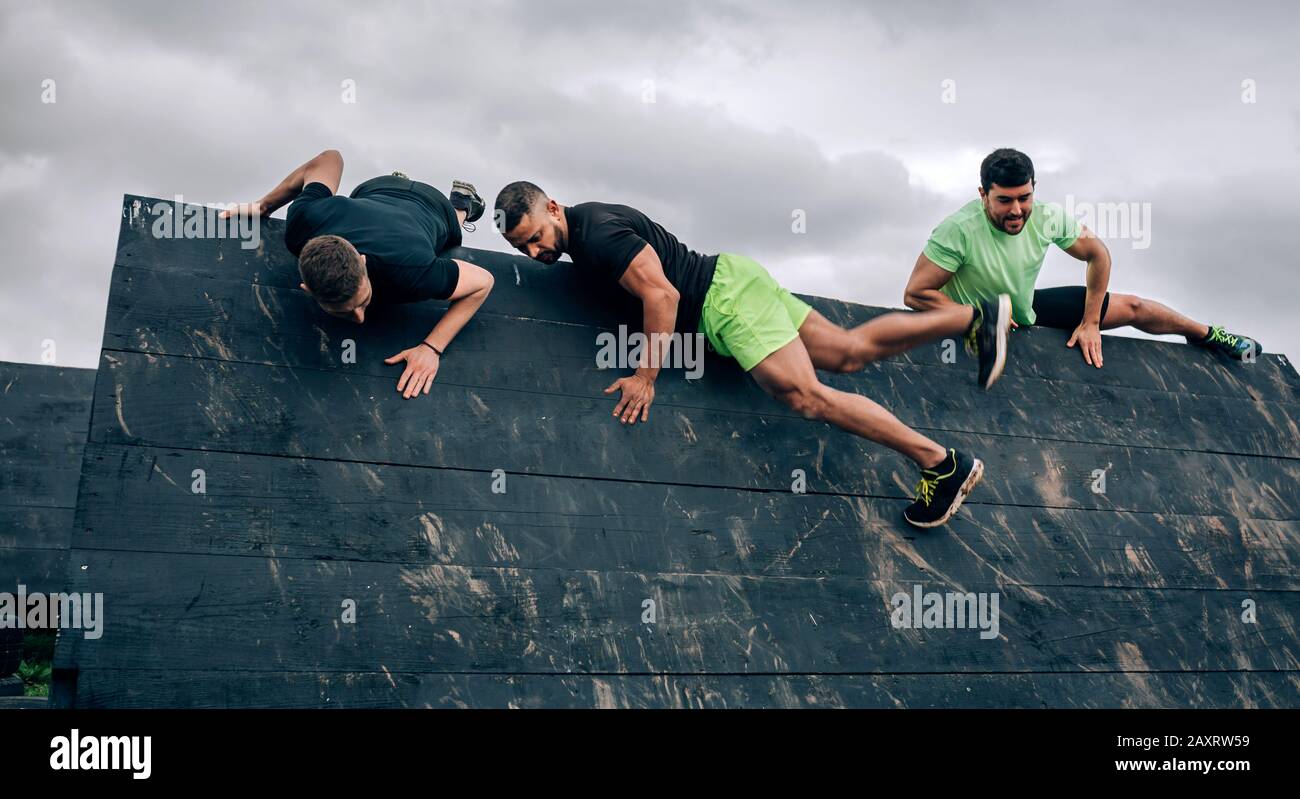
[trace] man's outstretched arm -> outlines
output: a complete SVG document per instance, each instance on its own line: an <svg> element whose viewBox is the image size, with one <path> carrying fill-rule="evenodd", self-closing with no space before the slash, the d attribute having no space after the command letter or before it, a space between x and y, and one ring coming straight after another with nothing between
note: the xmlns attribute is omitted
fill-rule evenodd
<svg viewBox="0 0 1300 799"><path fill-rule="evenodd" d="M484 303L494 284L494 279L490 272L474 264L456 259L459 277L448 309L421 343L386 359L385 363L392 365L405 360L406 367L397 384L397 390L408 399L422 392L427 394L440 365L441 354L469 320Z"/></svg>
<svg viewBox="0 0 1300 799"><path fill-rule="evenodd" d="M228 217L234 214L256 216L268 216L297 197L297 196L308 183L318 182L327 186L332 194L337 193L344 165L342 157L339 151L331 149L324 151L293 171L279 184L259 200L249 203L243 203L235 208L222 213L221 217Z"/></svg>
<svg viewBox="0 0 1300 799"><path fill-rule="evenodd" d="M619 280L620 285L641 300L643 308L643 326L648 345L643 349L642 362L634 374L617 380L605 390L606 395L620 389L622 397L614 410L614 415L624 423L648 422L648 412L654 398L654 384L671 343L671 335L675 327L680 294L666 277L659 257L651 245L647 244L633 260Z"/></svg>

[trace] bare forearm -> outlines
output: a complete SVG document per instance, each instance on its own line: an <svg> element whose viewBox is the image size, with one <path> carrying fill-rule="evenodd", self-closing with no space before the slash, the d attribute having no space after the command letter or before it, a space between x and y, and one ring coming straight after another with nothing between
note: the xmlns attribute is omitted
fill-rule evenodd
<svg viewBox="0 0 1300 799"><path fill-rule="evenodd" d="M489 294L489 288L484 287L452 302L443 316L424 340L440 351L444 351L451 342L482 305Z"/></svg>
<svg viewBox="0 0 1300 799"><path fill-rule="evenodd" d="M679 295L666 293L661 293L652 298L643 300L643 326L647 341L637 373L651 380L656 379L662 365L666 361L667 351L671 344L671 335L676 323Z"/></svg>
<svg viewBox="0 0 1300 799"><path fill-rule="evenodd" d="M1107 291L1111 266L1109 252L1103 249L1089 260L1087 270L1087 285L1085 307L1082 321L1100 325L1103 301Z"/></svg>
<svg viewBox="0 0 1300 799"><path fill-rule="evenodd" d="M304 187L304 177L310 169L327 160L336 160L341 172L342 164L342 157L337 150L326 150L297 168L261 199L263 212L268 215L277 209L287 204L297 197Z"/></svg>

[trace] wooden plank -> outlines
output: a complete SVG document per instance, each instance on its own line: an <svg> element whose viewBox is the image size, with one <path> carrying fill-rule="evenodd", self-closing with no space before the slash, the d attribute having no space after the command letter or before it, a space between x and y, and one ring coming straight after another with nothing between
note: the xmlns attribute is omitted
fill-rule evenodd
<svg viewBox="0 0 1300 799"><path fill-rule="evenodd" d="M973 505L940 534L918 534L899 523L906 501L511 475L496 493L492 475L466 471L91 444L87 450L82 507L74 540L78 549L288 557L421 564L736 575L936 579L955 587L975 582L1165 588L1300 589L1300 522ZM195 470L201 470L204 494L194 494Z"/></svg>
<svg viewBox="0 0 1300 799"><path fill-rule="evenodd" d="M65 585L67 552L88 426L95 370L0 362L0 591L15 592L21 583L30 592L48 593L58 591Z"/></svg>
<svg viewBox="0 0 1300 799"><path fill-rule="evenodd" d="M73 521L73 509L57 507L14 506L0 508L0 551L20 548L43 549L66 549L70 543L71 525Z"/></svg>
<svg viewBox="0 0 1300 799"><path fill-rule="evenodd" d="M821 423L806 420L684 408L660 408L655 426L621 426L609 418L613 400L576 398L434 384L430 394L409 402L399 398L388 378L196 359L164 358L135 353L105 353L90 434L94 442L156 446L519 473L789 491L793 469L806 471L808 492L910 498L915 466L884 448ZM986 478L972 501L985 503L1283 519L1300 519L1300 461L1036 440L1027 438L945 433L940 443L969 450L987 461ZM1094 491L1096 469L1106 472L1105 494Z"/></svg>
<svg viewBox="0 0 1300 799"><path fill-rule="evenodd" d="M0 456L0 493L0 508L45 507L70 508L75 506L79 473L78 464L80 456L79 448L69 448L56 453L29 451L19 454ZM83 427L82 436L87 431Z"/></svg>
<svg viewBox="0 0 1300 799"><path fill-rule="evenodd" d="M13 697L0 697L0 711L17 710L38 710L47 709L50 705L48 697L39 697L15 696Z"/></svg>
<svg viewBox="0 0 1300 799"><path fill-rule="evenodd" d="M1300 704L1300 676L1293 672L1249 672L1085 674L770 675L509 675L483 674L262 672L254 670L216 671L143 669L81 672L77 688L77 706L131 708L319 707L326 708L867 708L1293 708Z"/></svg>
<svg viewBox="0 0 1300 799"><path fill-rule="evenodd" d="M81 453L89 426L90 403L95 374L94 370L54 367L31 364L0 362L0 507L26 506L72 508L75 504Z"/></svg>
<svg viewBox="0 0 1300 799"><path fill-rule="evenodd" d="M0 548L0 592L16 594L19 586L25 586L25 593L29 595L37 593L48 594L62 591L67 583L68 549Z"/></svg>
<svg viewBox="0 0 1300 799"><path fill-rule="evenodd" d="M30 421L38 421L66 411L63 404L69 402L84 401L93 385L95 373L92 369L65 367L26 363L0 361L0 398L7 413L16 414L21 418Z"/></svg>
<svg viewBox="0 0 1300 799"><path fill-rule="evenodd" d="M854 375L822 375L827 384L875 398L910 425L926 428L1163 448L1300 457L1300 402L1294 404L1127 389L1037 378L1007 377L989 394L976 386L974 361L963 356L957 364L920 367L899 358L880 362ZM401 370L382 361L425 336L440 312L423 305L399 306L374 315L364 327L328 317L304 293L256 284L202 279L138 269L118 269L114 277L104 343L106 349L198 357L383 376L395 381ZM452 353L439 368L441 383L599 397L616 372L597 368L600 328L547 323L483 313L458 338ZM769 397L731 361L709 357L701 380L685 380L680 370L666 370L657 386L657 407L688 406L796 417L796 413ZM341 363L345 340L354 342L356 363Z"/></svg>
<svg viewBox="0 0 1300 799"><path fill-rule="evenodd" d="M1063 341L1061 332L1043 329L1018 331L1014 339L1014 354L1008 366L1008 376L1029 376L1193 394L1289 401L1300 401L1300 376L1284 356L1268 354L1251 365L1225 363L1206 351L1176 343L1137 341L1116 336L1106 336L1107 366L1099 371L1084 364L1081 357L1060 357ZM293 290L299 283L295 260L282 245L284 220L266 220L261 229L261 247L244 250L237 241L205 239L158 239L151 234L155 199L128 195L124 199L116 264L199 277L240 280ZM496 287L485 311L508 307L513 315L563 322L615 325L620 321L639 322L634 303L625 292L599 290L579 282L567 262L549 266L497 252L461 249L453 256L482 265L496 276ZM821 312L840 324L856 324L886 310L837 301L804 296ZM921 363L939 363L937 348L903 357ZM907 274L899 272L899 295ZM1159 351L1159 357L1150 357L1153 349ZM762 261L762 253L749 253Z"/></svg>
<svg viewBox="0 0 1300 799"><path fill-rule="evenodd" d="M977 629L894 629L890 599L899 592L949 590L934 581L729 576L447 566L78 550L71 591L103 593L103 637L61 636L55 668L97 669L160 668L247 669L252 663L267 671L582 673L845 673L1296 670L1300 593L968 585L966 591L999 594L999 637L985 641ZM1257 623L1243 622L1243 602L1256 603ZM646 599L656 603L655 623L642 623ZM348 603L355 602L355 624L345 621Z"/></svg>

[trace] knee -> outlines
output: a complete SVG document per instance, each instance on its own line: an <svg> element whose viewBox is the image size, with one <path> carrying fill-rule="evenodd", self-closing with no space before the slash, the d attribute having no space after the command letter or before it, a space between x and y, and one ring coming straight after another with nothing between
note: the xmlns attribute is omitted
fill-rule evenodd
<svg viewBox="0 0 1300 799"><path fill-rule="evenodd" d="M781 398L790 408L806 418L819 419L824 417L829 406L829 402L826 394L827 388L818 382L812 382L790 388L781 393Z"/></svg>
<svg viewBox="0 0 1300 799"><path fill-rule="evenodd" d="M1115 308L1118 312L1118 318L1126 320L1139 320L1144 311L1144 299L1135 295L1111 295L1110 305L1108 306L1107 317L1111 314L1110 308Z"/></svg>

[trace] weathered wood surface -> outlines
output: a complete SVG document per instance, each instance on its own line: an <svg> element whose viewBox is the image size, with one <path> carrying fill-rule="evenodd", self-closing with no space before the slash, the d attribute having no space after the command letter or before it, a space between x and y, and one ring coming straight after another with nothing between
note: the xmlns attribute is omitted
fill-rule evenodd
<svg viewBox="0 0 1300 799"><path fill-rule="evenodd" d="M859 376L826 375L828 383L869 395L917 427L1162 448L1300 457L1300 430L1294 421L1299 402L1262 401L1009 376L988 393L976 387L974 361L962 354L956 364L945 364L937 357L924 366L900 360L879 361ZM300 290L223 280L197 280L139 269L118 269L115 275L105 348L348 373L388 378L398 372L382 360L393 353L384 348L426 335L434 316L426 305L399 306L376 314L361 337L357 326L323 315ZM501 388L590 399L609 383L608 371L597 368L592 355L601 329L590 325L550 324L498 315L487 310L454 342L454 354L439 371L440 384L479 388ZM732 361L709 357L702 372L709 379L685 380L677 370L666 374L657 392L656 407L694 407L794 417L793 411L773 403ZM355 341L356 363L341 362L345 340Z"/></svg>
<svg viewBox="0 0 1300 799"><path fill-rule="evenodd" d="M0 591L13 593L20 583L33 592L57 591L62 585L87 431L95 370L0 362Z"/></svg>
<svg viewBox="0 0 1300 799"><path fill-rule="evenodd" d="M65 634L56 666L75 661L82 669L177 668L242 669L267 659L282 670L549 673L818 673L1291 670L1297 667L1293 637L1300 615L1296 592L1057 587L994 583L965 585L904 575L878 580L854 576L809 578L676 573L580 571L567 568L480 567L79 550L72 590L103 592L110 629L98 640ZM998 638L984 639L978 629L896 629L890 625L890 598L917 585L924 591L999 592ZM1259 624L1241 622L1242 603L1251 598L1258 604ZM646 601L655 602L656 622L641 624ZM355 603L356 623L341 621L348 602Z"/></svg>
<svg viewBox="0 0 1300 799"><path fill-rule="evenodd" d="M677 406L656 400L650 425L624 426L609 418L615 401L596 390L587 398L435 383L428 395L405 402L395 392L395 377L275 367L201 358L163 358L135 352L104 353L91 428L93 441L380 463L638 481L789 491L793 469L806 471L809 492L874 496L909 497L915 466L894 453L820 422L788 416ZM1010 435L937 432L945 443L977 453L990 467L975 502L1057 507L1082 507L1180 513L1213 513L1277 519L1300 519L1300 460L1072 442ZM1092 472L1106 470L1106 494L1093 491Z"/></svg>
<svg viewBox="0 0 1300 799"><path fill-rule="evenodd" d="M1300 613L1300 378L1282 356L1229 365L1191 346L1107 337L1107 368L1087 368L1056 331L1018 332L1007 375L991 393L975 391L972 361L942 362L937 344L827 382L872 397L939 440L976 451L988 464L986 480L951 526L923 534L901 521L915 471L895 454L791 413L765 396L731 363L709 357L700 381L665 372L648 427L623 428L610 418L612 372L595 367L596 336L633 317L624 298L576 285L570 269L482 251L459 252L496 275L493 296L448 352L431 394L406 402L393 390L398 371L381 360L419 339L442 312L438 303L373 310L361 328L329 319L297 291L296 265L280 243L282 222L267 223L259 250L228 241L153 238L150 199L126 197L68 574L76 590L105 592L104 638L60 637L56 703L101 706L994 706L1296 706L1298 698L1296 621ZM996 594L1001 601L998 636L986 641L976 629L895 629L890 599L919 585L924 591ZM832 321L855 324L883 311L811 297ZM791 492L793 470L805 470L808 493ZM350 339L356 362L341 358Z"/></svg>
<svg viewBox="0 0 1300 799"><path fill-rule="evenodd" d="M1088 366L1076 352L1062 351L1067 335L1062 331L1035 329L1015 332L1016 357L1007 364L1008 376L1028 375L1101 385L1142 387L1174 393L1300 401L1300 376L1284 356L1267 354L1249 368L1225 369L1226 364L1207 352L1180 344L1106 336L1107 366L1100 371ZM121 266L184 274L187 278L232 279L293 290L300 282L294 257L282 247L283 220L267 220L262 229L261 247L246 250L233 240L157 239L151 233L152 208L159 200L127 195L124 203L116 263ZM639 323L632 303L623 295L574 284L564 265L547 266L518 257L503 258L497 253L461 249L454 256L477 263L492 272L497 280L491 307L508 309L511 315L543 320L608 326L623 322ZM825 298L805 297L831 320L844 325L857 324L887 310ZM940 360L937 348L921 348L899 360L933 364ZM905 278L900 272L900 298ZM761 260L762 253L745 253Z"/></svg>
<svg viewBox="0 0 1300 799"><path fill-rule="evenodd" d="M1300 582L1295 556L1300 540L1300 522L1232 517L1050 509L972 503L942 537L899 527L897 516L908 500L708 488L668 484L508 474L506 493L492 493L492 476L470 471L139 447L130 449L94 444L87 449L85 506L77 532L77 545L94 549L111 536L113 549L421 564L819 577L940 576L956 583L999 582L1045 585L1297 589ZM190 492L196 468L206 475L206 494Z"/></svg>
<svg viewBox="0 0 1300 799"><path fill-rule="evenodd" d="M431 674L427 673L239 671L226 673L219 681L206 671L177 672L144 669L127 672L91 671L82 676L81 693L87 705L110 707L158 707L521 708L870 708L1108 708L1119 707L1174 708L1196 707L1223 708L1292 706L1298 687L1295 672L1136 672L1035 674L721 675Z"/></svg>

